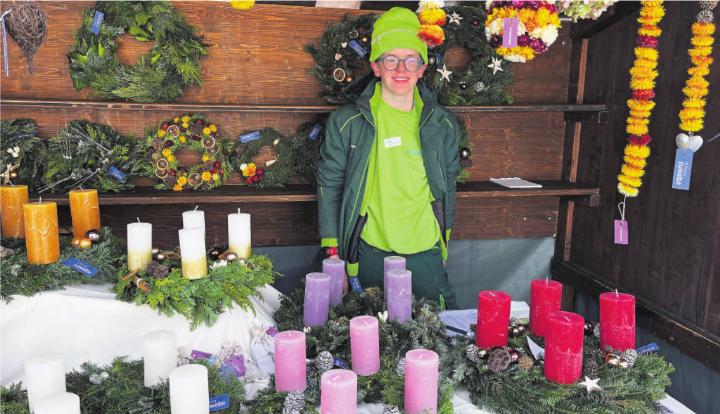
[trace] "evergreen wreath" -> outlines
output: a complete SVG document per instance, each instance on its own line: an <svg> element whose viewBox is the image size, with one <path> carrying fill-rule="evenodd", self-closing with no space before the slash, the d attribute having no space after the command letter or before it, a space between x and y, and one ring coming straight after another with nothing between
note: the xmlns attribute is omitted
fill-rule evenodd
<svg viewBox="0 0 720 414"><path fill-rule="evenodd" d="M296 158L293 143L277 131L271 128L266 128L259 131L253 131L242 134L234 149L236 155L233 160L235 169L241 172L245 183L252 187L258 188L275 187L283 187L295 174ZM258 155L261 148L269 145L275 152L275 158L266 162L263 167L258 167L253 160ZM243 144L244 137L249 137L248 141Z"/></svg>
<svg viewBox="0 0 720 414"><path fill-rule="evenodd" d="M10 302L12 295L21 295L30 296L43 291L61 289L69 284L88 283L104 283L116 281L116 270L124 259L124 248L119 240L112 234L108 228L103 228L101 232L101 241L85 249L78 248L71 245L72 235L60 237L60 244L61 256L57 262L46 265L38 265L28 264L24 240L20 240L9 247L14 250L14 254L0 259L0 266L3 270L2 282L0 286L0 297L4 300ZM93 277L88 277L63 263L71 258L79 259L99 270Z"/></svg>
<svg viewBox="0 0 720 414"><path fill-rule="evenodd" d="M81 412L110 414L171 413L169 381L150 387L144 387L144 367L143 360L128 361L124 358L117 358L110 364L102 367L88 362L83 364L80 370L74 370L66 375L67 392L74 393L80 397L81 405ZM230 396L230 410L236 413L239 409L245 397L244 385L237 377L226 375L216 366L201 360L196 360L191 363L205 365L208 370L208 389L210 397L225 394ZM0 412L11 414L30 414L28 406L27 392L23 390L21 382L7 386L0 387Z"/></svg>
<svg viewBox="0 0 720 414"><path fill-rule="evenodd" d="M295 155L295 169L296 167L295 175L299 177L309 184L316 185L317 166L320 156L320 149L325 137L325 126L328 118L328 114L323 114L310 121L303 124L298 127L296 134L292 141L293 150Z"/></svg>
<svg viewBox="0 0 720 414"><path fill-rule="evenodd" d="M207 190L221 186L231 175L231 166L226 155L232 145L219 136L217 126L207 121L206 116L195 114L191 114L176 118L160 124L157 130L148 130L146 140L147 154L146 174L156 177L162 181L154 187L158 189L179 191L200 189ZM174 151L187 148L201 152L201 162L188 167L180 167Z"/></svg>
<svg viewBox="0 0 720 414"><path fill-rule="evenodd" d="M34 122L29 119L0 120L0 174L2 174L2 184L6 185L12 182L17 183L25 183L32 190L42 185L42 179L47 161L47 153L44 140L37 136L37 128Z"/></svg>
<svg viewBox="0 0 720 414"><path fill-rule="evenodd" d="M485 12L482 7L472 6L452 6L445 9L448 14L456 13L459 17L451 19L444 27L446 40L442 45L428 49L428 67L423 78L427 85L437 93L439 102L444 105L498 105L512 103L512 98L504 89L513 81L508 63L501 63L501 70L492 69L492 58L499 59L484 37ZM323 88L322 96L331 104L345 104L354 102L372 77L367 59L370 53L370 39L373 25L376 15L368 14L354 17L346 16L339 22L328 27L315 45L311 44L305 46L305 50L314 57L315 65L311 72L320 82ZM467 69L461 73L450 73L443 76L442 70L448 70L444 60L445 52L455 47L465 47L472 56Z"/></svg>
<svg viewBox="0 0 720 414"><path fill-rule="evenodd" d="M124 137L111 127L82 120L73 120L54 137L48 140L48 155L47 166L43 179L45 186L39 189L41 193L46 191L57 192L66 192L73 188L84 186L97 189L102 192L116 192L134 188L130 178L139 175L143 169L144 161L142 146L132 137Z"/></svg>
<svg viewBox="0 0 720 414"><path fill-rule="evenodd" d="M76 90L92 87L101 98L142 102L168 102L182 95L184 89L201 84L200 58L207 54L207 45L200 36L195 34L195 28L187 23L182 15L167 1L103 1L95 3L95 9L84 9L82 25L75 35L75 42L68 51L69 69ZM140 57L135 66L120 64L116 54L118 46L117 38L127 32L140 42L155 41L155 45L149 53ZM93 22L97 12L105 13L97 34L92 32Z"/></svg>
<svg viewBox="0 0 720 414"><path fill-rule="evenodd" d="M151 263L145 270L138 272L129 272L126 264L117 271L117 281L114 288L118 299L140 305L148 305L159 312L168 316L180 314L190 321L192 330L201 324L209 326L213 325L221 313L229 309L235 304L246 310L254 310L251 300L252 296L259 296L258 289L268 284L272 284L279 274L273 270L272 262L265 256L251 256L247 261L241 260L226 263L222 266L212 266L207 277L195 280L184 279L178 258L174 260L169 258Z"/></svg>

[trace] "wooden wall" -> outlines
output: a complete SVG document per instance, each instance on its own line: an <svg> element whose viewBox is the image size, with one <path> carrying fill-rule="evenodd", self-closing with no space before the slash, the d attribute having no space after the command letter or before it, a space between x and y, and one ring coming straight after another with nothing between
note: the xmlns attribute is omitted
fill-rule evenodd
<svg viewBox="0 0 720 414"><path fill-rule="evenodd" d="M193 104L208 105L201 111L219 124L222 135L232 138L247 130L272 127L290 135L302 123L313 118L313 113L280 111L248 112L218 108L222 104L318 106L326 103L319 97L320 85L309 73L314 60L303 51L303 45L316 41L327 24L339 20L348 10L258 4L251 11L237 11L224 2L173 2L211 45L208 57L202 61L203 87L188 90L174 105L130 108L120 103L110 105L89 105L94 99L90 90L75 91L68 73L66 54L80 21L82 8L92 7L93 2L40 2L48 16L48 39L35 56L35 73L29 74L17 45L9 40L10 78L2 77L1 98L2 119L29 117L37 122L41 136L50 137L72 119L82 118L111 125L121 132L142 137L145 128L183 112L180 105ZM539 180L560 180L565 123L562 111L551 110L546 112L468 113L460 115L467 123L473 148L472 181L487 181L490 177L515 176ZM514 237L541 237L555 235L559 202L557 196L460 200L455 237L472 239ZM510 89L516 104L566 104L571 45L568 28L564 28L558 40L549 51L531 63L512 66L515 80ZM255 214L253 242L258 245L307 244L317 243L315 203L245 203L246 211ZM213 213L209 219L209 239L224 240L224 214L235 209L235 204L205 206L202 201L214 193L198 193L192 203L150 207L102 206L103 220L123 234L124 224L138 215L148 216L159 225L159 240L171 245L175 243L180 211L197 204ZM122 38L119 54L123 62L131 63L149 47L127 37ZM49 106L39 102L46 100L58 101ZM238 187L237 194L250 190ZM349 13L366 13L374 11L352 11ZM19 104L13 100L24 100L26 104ZM239 184L236 175L231 184Z"/></svg>
<svg viewBox="0 0 720 414"><path fill-rule="evenodd" d="M656 87L657 99L650 126L652 154L649 159L639 197L627 200L626 217L629 222L629 246L615 245L613 241L613 220L619 217L617 206L622 199L616 188L625 140L626 101L630 95L628 70L633 62L634 35L637 29L637 11L590 38L588 44L585 100L609 104L609 115L606 123L583 123L579 150L578 181L600 186L600 206L594 210L575 205L569 262L556 263L555 269L562 280L575 284L584 284L583 275L599 282L602 287L613 287L635 294L639 302L639 319L652 313L647 325L655 334L681 344L681 348L703 362L718 369L717 353L720 348L720 161L720 139L707 143L695 154L690 192L671 189L678 128L678 114L683 97L682 91L689 66L687 51L691 37L690 26L697 12L697 2L666 2L667 14L661 25L659 73ZM716 35L715 63L711 71L704 130L700 134L707 140L720 132L720 54Z"/></svg>

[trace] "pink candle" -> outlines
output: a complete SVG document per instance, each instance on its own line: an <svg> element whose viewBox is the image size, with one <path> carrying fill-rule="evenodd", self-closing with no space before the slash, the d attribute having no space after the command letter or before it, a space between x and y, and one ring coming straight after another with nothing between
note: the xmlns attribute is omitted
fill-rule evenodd
<svg viewBox="0 0 720 414"><path fill-rule="evenodd" d="M276 391L281 392L297 392L306 390L306 348L305 333L298 331L283 331L274 336L275 360L275 381Z"/></svg>
<svg viewBox="0 0 720 414"><path fill-rule="evenodd" d="M430 350L422 349L416 349L407 352L405 358L405 412L409 414L428 413L435 414L437 410L439 366L439 359L438 354Z"/></svg>
<svg viewBox="0 0 720 414"><path fill-rule="evenodd" d="M395 320L401 323L405 323L411 319L412 311L412 276L411 271L402 269L395 269L385 272L385 299L387 304L388 320Z"/></svg>
<svg viewBox="0 0 720 414"><path fill-rule="evenodd" d="M561 308L562 284L556 281L545 279L540 280L531 280L531 287L530 322L530 328L533 334L543 337L546 335L547 315L554 311L559 311Z"/></svg>
<svg viewBox="0 0 720 414"><path fill-rule="evenodd" d="M622 351L635 348L635 298L633 295L614 292L607 292L601 294L599 298L600 306L600 344L602 349L609 346L616 350Z"/></svg>
<svg viewBox="0 0 720 414"><path fill-rule="evenodd" d="M352 367L353 371L359 375L364 376L368 376L377 373L380 368L379 345L379 326L378 319L371 316L364 315L355 317L350 320L351 355Z"/></svg>
<svg viewBox="0 0 720 414"><path fill-rule="evenodd" d="M544 374L549 381L561 384L571 384L578 380L582 373L583 351L584 319L580 314L562 311L554 311L547 316Z"/></svg>
<svg viewBox="0 0 720 414"><path fill-rule="evenodd" d="M388 256L383 259L384 269L384 290L388 289L387 288L387 275L390 270L406 270L406 259L401 256ZM387 302L387 295L385 298Z"/></svg>
<svg viewBox="0 0 720 414"><path fill-rule="evenodd" d="M310 327L323 325L327 322L329 309L331 285L331 279L329 275L322 273L313 272L306 275L305 284L304 307L304 325Z"/></svg>
<svg viewBox="0 0 720 414"><path fill-rule="evenodd" d="M509 294L501 291L488 290L479 292L478 297L478 312L477 321L476 344L478 347L487 349L499 346L506 346L508 342L508 330L510 311L511 298Z"/></svg>
<svg viewBox="0 0 720 414"><path fill-rule="evenodd" d="M321 414L355 414L357 411L357 375L351 370L333 369L322 374L321 379Z"/></svg>
<svg viewBox="0 0 720 414"><path fill-rule="evenodd" d="M336 306L342 302L344 285L346 278L345 267L345 263L343 260L335 258L328 258L322 261L322 273L329 275L331 279L330 286L330 291L329 306Z"/></svg>

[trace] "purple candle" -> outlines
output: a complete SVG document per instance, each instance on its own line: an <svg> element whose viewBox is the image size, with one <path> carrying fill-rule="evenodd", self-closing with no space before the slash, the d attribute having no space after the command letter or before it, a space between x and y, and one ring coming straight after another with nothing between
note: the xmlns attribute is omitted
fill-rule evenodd
<svg viewBox="0 0 720 414"><path fill-rule="evenodd" d="M286 331L276 334L274 338L275 360L275 379L276 391L281 392L297 392L304 391L306 387L306 350L305 333L298 331Z"/></svg>
<svg viewBox="0 0 720 414"><path fill-rule="evenodd" d="M402 269L393 269L385 272L385 297L387 302L388 320L395 320L401 323L404 323L411 319L412 291L412 275L411 271Z"/></svg>
<svg viewBox="0 0 720 414"><path fill-rule="evenodd" d="M304 325L310 327L323 325L327 322L328 316L331 284L331 280L329 275L322 273L313 272L306 275L304 303Z"/></svg>
<svg viewBox="0 0 720 414"><path fill-rule="evenodd" d="M417 349L406 352L405 360L405 411L409 414L430 413L435 414L437 410L439 366L439 359L438 354L430 350L422 349Z"/></svg>
<svg viewBox="0 0 720 414"><path fill-rule="evenodd" d="M391 270L395 270L399 269L402 270L406 269L406 259L401 256L389 256L384 258L384 287L387 283L387 273ZM387 296L385 296L385 297L387 301Z"/></svg>
<svg viewBox="0 0 720 414"><path fill-rule="evenodd" d="M353 371L359 375L364 376L368 376L377 373L380 368L379 345L379 326L378 319L371 316L364 315L355 317L350 320L351 355L352 367Z"/></svg>
<svg viewBox="0 0 720 414"><path fill-rule="evenodd" d="M333 369L322 374L321 379L321 414L355 414L357 411L357 375L351 370Z"/></svg>
<svg viewBox="0 0 720 414"><path fill-rule="evenodd" d="M344 282L346 277L345 270L345 263L343 260L335 258L328 258L323 260L322 269L322 273L329 275L331 279L330 299L329 306L335 306L342 303Z"/></svg>

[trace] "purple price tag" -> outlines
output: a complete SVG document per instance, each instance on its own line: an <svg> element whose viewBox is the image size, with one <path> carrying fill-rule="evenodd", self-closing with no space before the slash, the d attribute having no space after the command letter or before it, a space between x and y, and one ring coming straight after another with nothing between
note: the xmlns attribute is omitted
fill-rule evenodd
<svg viewBox="0 0 720 414"><path fill-rule="evenodd" d="M340 358L334 358L334 362L333 360L334 365L343 369L348 369L348 365L346 361Z"/></svg>
<svg viewBox="0 0 720 414"><path fill-rule="evenodd" d="M626 220L615 220L614 223L615 232L614 239L615 244L620 244L627 245L629 237L628 230L628 224Z"/></svg>
<svg viewBox="0 0 720 414"><path fill-rule="evenodd" d="M308 137L309 140L313 141L318 138L319 135L321 130L321 126L322 125L315 123L309 132Z"/></svg>
<svg viewBox="0 0 720 414"><path fill-rule="evenodd" d="M673 177L672 188L680 190L689 190L693 158L694 154L692 150L688 149L683 149L677 148L676 153L675 164Z"/></svg>
<svg viewBox="0 0 720 414"><path fill-rule="evenodd" d="M274 326L271 326L266 329L266 334L272 337L273 337L279 333L278 329Z"/></svg>
<svg viewBox="0 0 720 414"><path fill-rule="evenodd" d="M353 39L348 44L356 53L360 58L364 58L367 54L367 50L366 50L362 47L358 41Z"/></svg>
<svg viewBox="0 0 720 414"><path fill-rule="evenodd" d="M512 18L507 18L503 19L503 39L502 46L506 48L511 48L517 46L518 34L518 19L514 17Z"/></svg>
<svg viewBox="0 0 720 414"><path fill-rule="evenodd" d="M213 356L212 354L197 350L192 350L191 353L191 358L198 360L206 360Z"/></svg>
<svg viewBox="0 0 720 414"><path fill-rule="evenodd" d="M236 377L241 377L245 375L246 370L243 355L233 355L224 361L223 367L227 367L231 368L233 372Z"/></svg>

